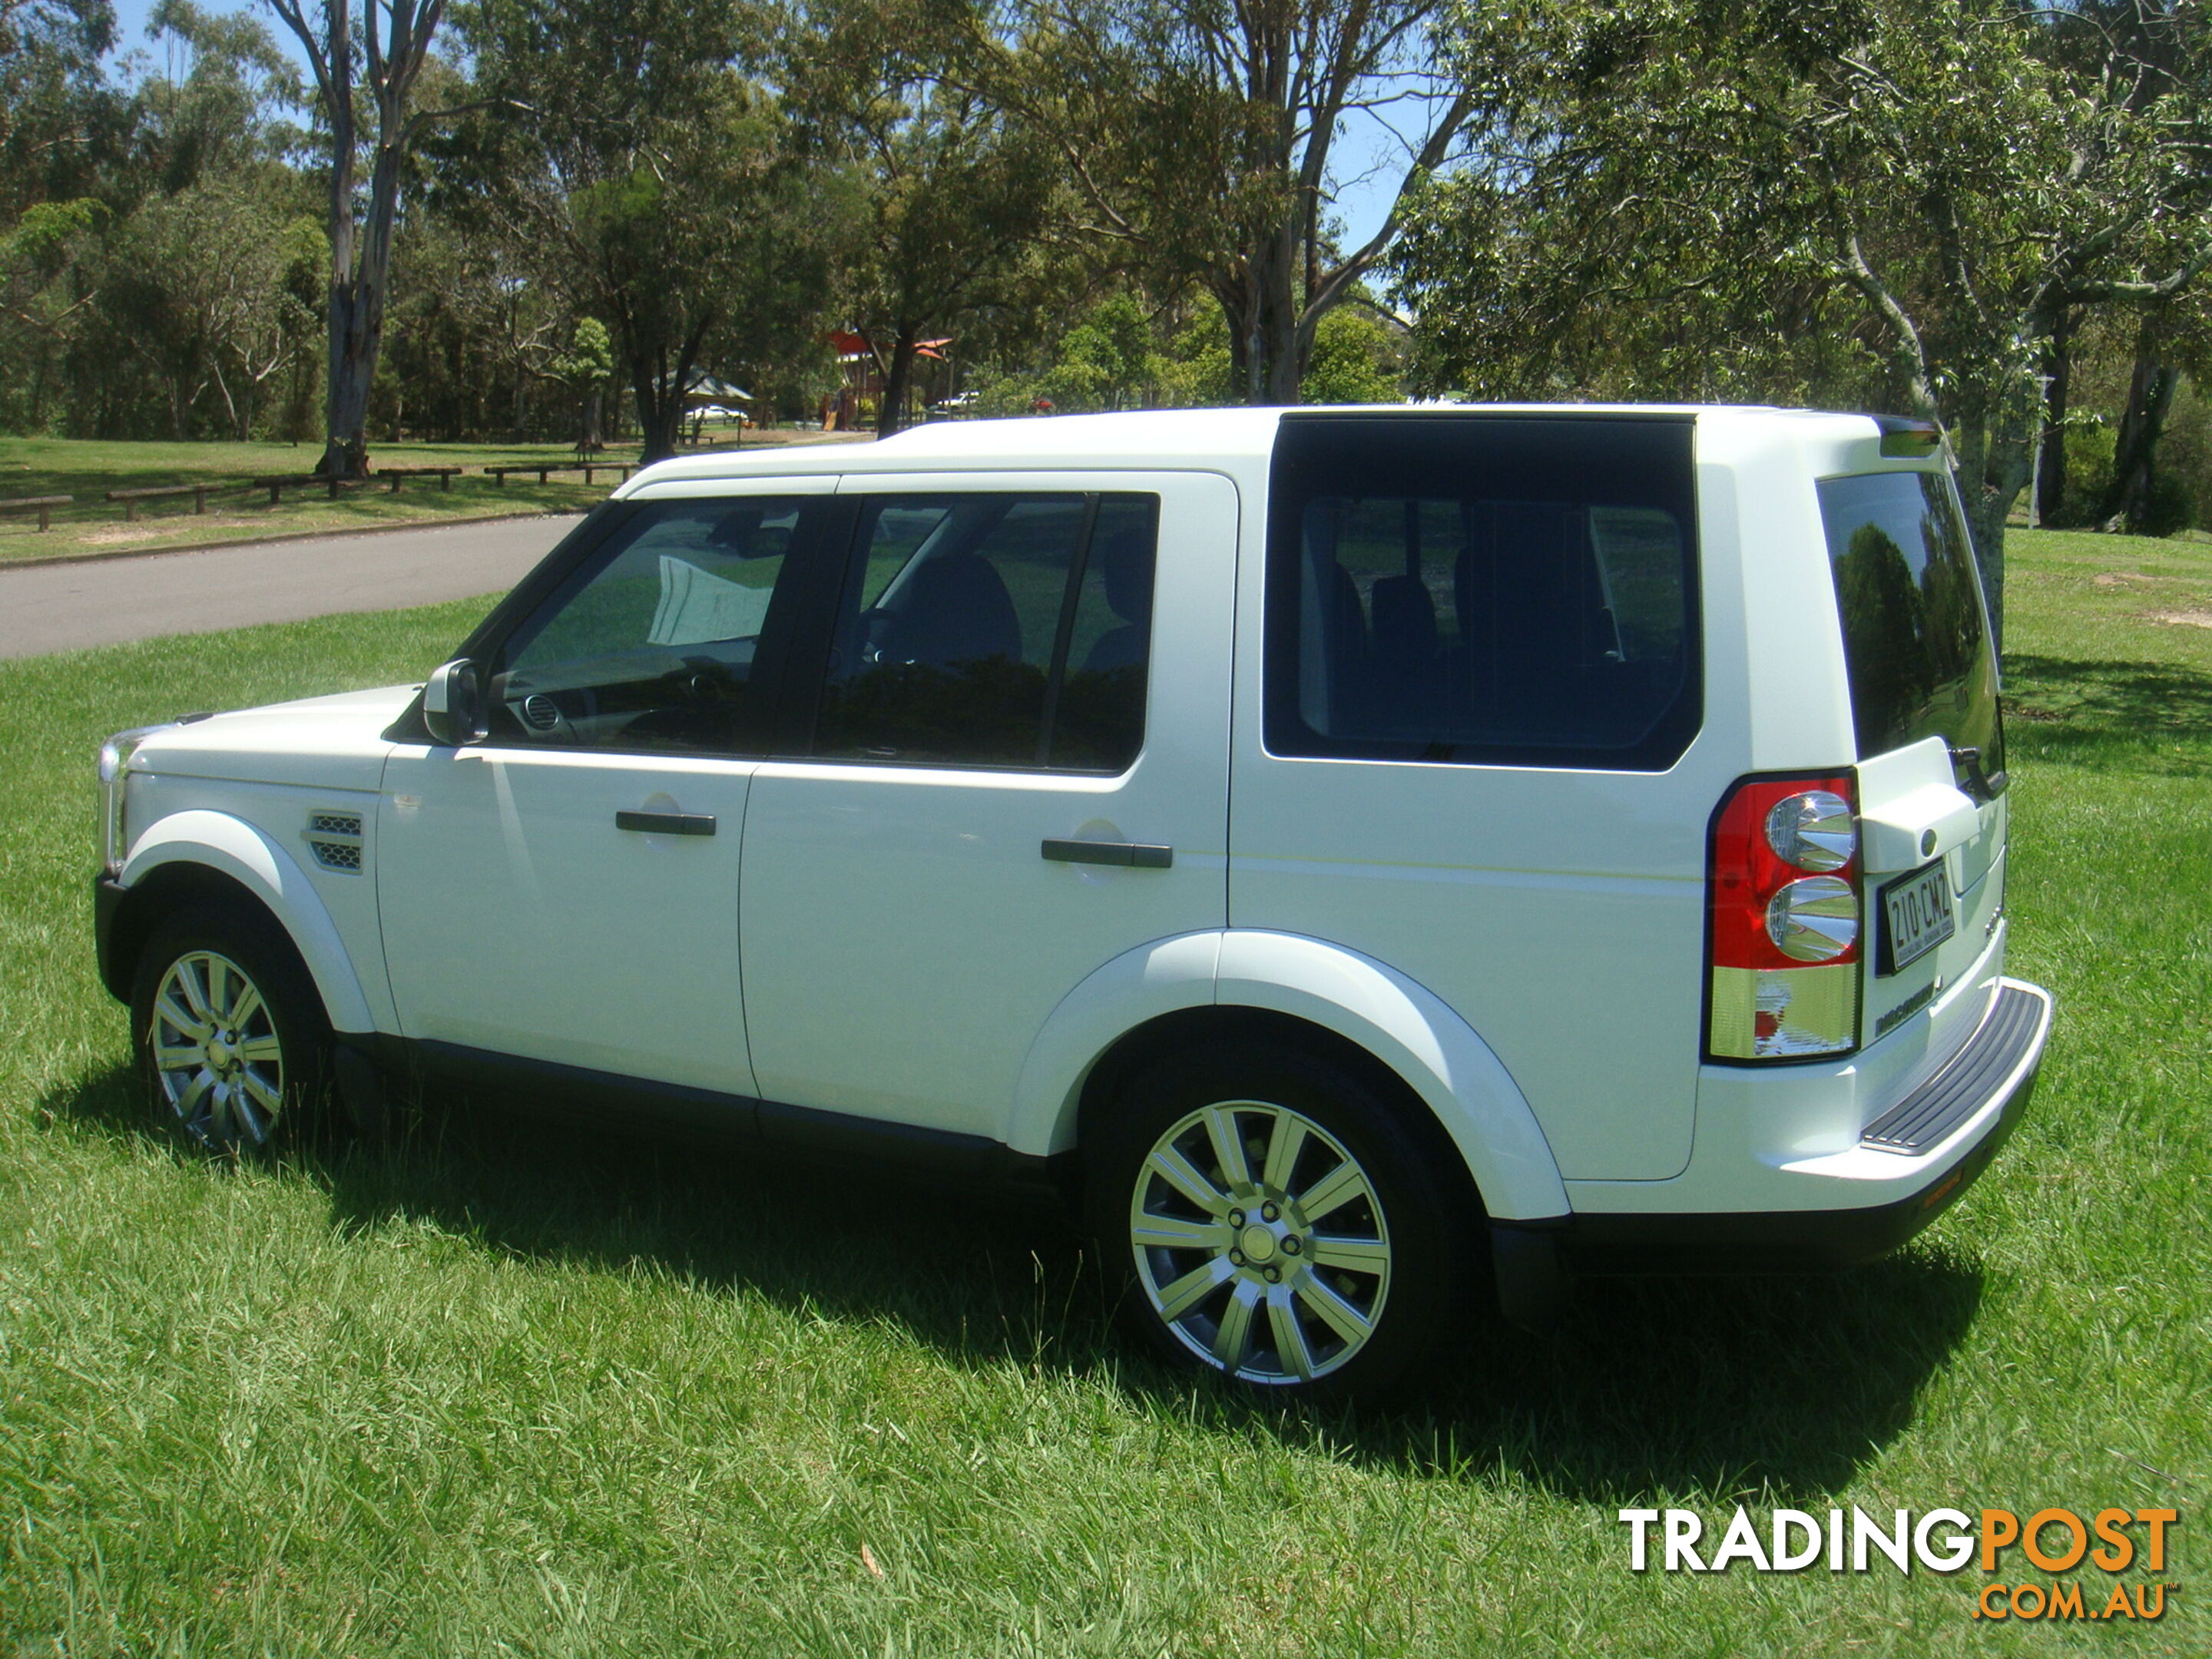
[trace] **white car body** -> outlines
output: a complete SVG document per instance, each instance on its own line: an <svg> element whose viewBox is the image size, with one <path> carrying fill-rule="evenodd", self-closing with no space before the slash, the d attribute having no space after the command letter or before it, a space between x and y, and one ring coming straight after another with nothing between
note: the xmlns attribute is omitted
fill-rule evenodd
<svg viewBox="0 0 2212 1659"><path fill-rule="evenodd" d="M1698 719L1680 754L1650 769L1277 755L1267 742L1270 489L1283 410L1218 410L931 425L874 446L707 455L650 467L616 493L616 502L1024 491L1157 497L1158 550L1141 751L1113 775L433 742L397 735L420 702L415 685L311 700L160 727L118 750L101 937L115 986L164 876L216 874L263 904L298 947L342 1040L469 1074L504 1057L586 1094L600 1085L799 1149L876 1145L923 1165L1041 1178L1079 1147L1087 1085L1132 1034L1254 1009L1325 1032L1390 1073L1449 1136L1493 1229L1508 1307L1532 1306L1558 1250L1595 1264L1669 1250L1743 1267L1869 1255L1915 1231L1977 1173L2025 1103L2049 1025L2049 999L2005 977L2005 799L1968 791L1942 738L1860 754L1817 480L1942 467L1941 457L1889 455L1874 419L1762 409L1479 410L1491 419L1674 419L1693 431ZM1724 1064L1705 1051L1710 830L1735 782L1764 773L1856 777L1864 905L1894 876L1940 860L1956 899L1956 933L1905 971L1859 975L1857 1039L1833 1059ZM1868 1128L1959 1060L2010 988L2025 1027L1936 1139L1905 1151L1866 1143ZM1054 839L1172 848L1167 868L1040 860ZM710 818L714 834L616 834L616 812Z"/></svg>

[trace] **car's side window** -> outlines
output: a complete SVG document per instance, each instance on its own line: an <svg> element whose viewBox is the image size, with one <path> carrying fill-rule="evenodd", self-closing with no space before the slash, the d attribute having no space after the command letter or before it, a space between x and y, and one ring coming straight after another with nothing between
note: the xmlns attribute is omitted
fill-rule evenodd
<svg viewBox="0 0 2212 1659"><path fill-rule="evenodd" d="M743 496L647 503L617 526L607 540L510 635L494 665L489 738L493 743L718 754L746 751L756 743L765 696L753 673L763 639L790 609L794 546L809 511L818 511L821 499Z"/></svg>
<svg viewBox="0 0 2212 1659"><path fill-rule="evenodd" d="M818 757L888 763L1117 772L1133 761L1143 738L1158 498L1129 493L972 493L870 496L862 504L812 750Z"/></svg>
<svg viewBox="0 0 2212 1659"><path fill-rule="evenodd" d="M1698 726L1695 536L1688 422L1585 419L1295 417L1285 420L1274 459L1268 574L1267 742L1285 755L1662 769L1679 756Z"/></svg>

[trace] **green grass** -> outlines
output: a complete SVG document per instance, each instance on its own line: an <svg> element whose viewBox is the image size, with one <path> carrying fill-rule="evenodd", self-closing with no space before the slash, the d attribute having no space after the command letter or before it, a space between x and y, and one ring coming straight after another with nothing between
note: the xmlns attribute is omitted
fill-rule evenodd
<svg viewBox="0 0 2212 1659"><path fill-rule="evenodd" d="M91 749L103 732L155 716L416 676L466 630L472 604L0 664L0 1652L47 1655L1741 1655L2206 1653L2202 1508L2212 1466L2212 630L2148 617L2212 611L2212 556L2200 548L2058 534L2014 538L2014 969L2054 988L2063 1009L2034 1109L2003 1158L1934 1231L1895 1260L1838 1279L1596 1285L1566 1331L1540 1340L1479 1328L1456 1371L1410 1407L1353 1416L1261 1409L1158 1371L1110 1334L1089 1268L1050 1231L802 1170L461 1118L401 1150L234 1170L179 1158L148 1131L124 1081L124 1022L90 972ZM1993 1625L1968 1617L1982 1576L1632 1577L1619 1508L1688 1504L1723 1520L1736 1504L2180 1508L2161 1625Z"/></svg>
<svg viewBox="0 0 2212 1659"><path fill-rule="evenodd" d="M581 511L605 496L617 480L608 473L586 486L580 474L539 483L532 477L510 477L503 487L481 471L486 465L571 461L573 450L566 444L507 445L380 444L371 447L371 467L460 465L468 471L442 490L435 479L409 479L397 495L376 484L345 490L335 502L314 489L285 492L279 506L270 507L264 493L219 495L198 516L191 498L141 503L137 522L125 522L123 505L105 500L106 490L305 474L314 468L321 452L313 444L130 442L0 437L0 500L64 494L76 496L75 506L56 509L51 531L40 532L34 515L0 514L0 563L67 555L155 550L254 537L364 529L388 525L490 514ZM747 445L803 441L808 434L774 432L746 434ZM635 447L606 452L611 463L635 459Z"/></svg>

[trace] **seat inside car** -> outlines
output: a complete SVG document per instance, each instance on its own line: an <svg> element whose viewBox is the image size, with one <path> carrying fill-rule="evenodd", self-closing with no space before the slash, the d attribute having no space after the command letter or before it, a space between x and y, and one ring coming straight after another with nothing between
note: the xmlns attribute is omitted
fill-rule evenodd
<svg viewBox="0 0 2212 1659"><path fill-rule="evenodd" d="M945 667L994 658L1021 660L1023 638L1014 604L999 572L979 555L963 551L932 556L921 564L886 611L888 619L877 648L879 661Z"/></svg>

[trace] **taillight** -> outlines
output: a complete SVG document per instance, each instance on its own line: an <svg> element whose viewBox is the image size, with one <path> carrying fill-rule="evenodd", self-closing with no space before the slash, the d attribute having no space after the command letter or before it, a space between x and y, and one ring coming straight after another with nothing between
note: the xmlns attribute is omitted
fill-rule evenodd
<svg viewBox="0 0 2212 1659"><path fill-rule="evenodd" d="M1802 778L1744 780L1735 786L1713 820L1709 853L1709 1056L1727 1060L1796 1059L1850 1052L1857 1043L1862 916L1858 822L1853 774Z"/></svg>

